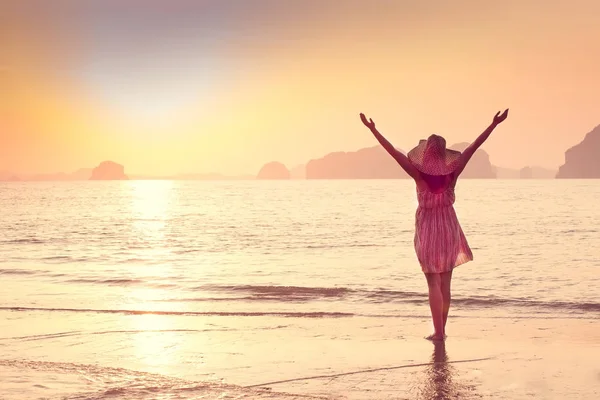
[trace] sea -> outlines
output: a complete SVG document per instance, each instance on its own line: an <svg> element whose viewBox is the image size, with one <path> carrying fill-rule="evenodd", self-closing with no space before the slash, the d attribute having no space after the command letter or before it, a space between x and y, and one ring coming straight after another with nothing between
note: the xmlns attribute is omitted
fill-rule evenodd
<svg viewBox="0 0 600 400"><path fill-rule="evenodd" d="M296 337L310 335L311 326L334 326L331 336L349 335L343 325L355 318L370 320L375 325L402 318L421 326L424 334L430 329L426 282L417 261L413 246L416 197L414 183L406 180L185 181L23 182L0 183L0 399L108 399L293 398L304 395L257 388L262 380L305 375L309 360L275 364L275 354L282 358L281 342L292 346ZM600 180L478 180L458 181L455 207L475 260L454 270L452 318L571 319L600 321Z"/></svg>

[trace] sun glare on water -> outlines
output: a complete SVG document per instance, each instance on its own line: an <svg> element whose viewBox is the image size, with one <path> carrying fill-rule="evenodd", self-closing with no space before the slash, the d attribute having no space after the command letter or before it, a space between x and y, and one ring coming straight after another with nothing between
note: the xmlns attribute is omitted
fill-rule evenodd
<svg viewBox="0 0 600 400"><path fill-rule="evenodd" d="M161 311L177 311L177 303L159 301L171 296L167 289L160 287L145 286L143 282L168 283L170 277L173 273L170 263L160 261L170 250L167 243L167 234L168 222L172 212L175 190L173 181L132 181L126 183L131 200L132 236L134 240L133 246L138 254L135 258L143 261L139 263L134 263L130 268L132 275L143 283L129 287L122 306L126 309L147 312L143 314L131 315L127 317L129 327L132 353L137 362L143 364L146 371L157 373L168 373L170 368L179 362L177 353L179 352L182 338L178 332L172 315L160 315Z"/></svg>
<svg viewBox="0 0 600 400"><path fill-rule="evenodd" d="M127 182L131 198L131 222L132 232L130 242L128 246L131 253L131 263L128 267L131 272L131 278L140 280L142 285L132 286L128 292L125 306L134 310L156 310L159 305L156 301L165 295L164 289L159 286L154 287L144 286L144 283L150 282L156 284L168 284L170 277L173 273L172 265L166 261L171 249L168 243L168 223L172 212L174 193L174 181L135 181Z"/></svg>
<svg viewBox="0 0 600 400"><path fill-rule="evenodd" d="M168 180L134 181L129 182L131 193L131 212L133 223L137 239L148 244L165 245L162 242L165 236L165 230L168 219L172 211L174 192L173 191L174 182ZM154 247L154 251L159 250Z"/></svg>

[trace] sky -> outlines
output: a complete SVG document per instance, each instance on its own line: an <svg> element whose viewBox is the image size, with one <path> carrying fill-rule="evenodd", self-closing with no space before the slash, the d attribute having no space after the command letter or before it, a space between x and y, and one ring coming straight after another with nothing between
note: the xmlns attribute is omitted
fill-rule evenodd
<svg viewBox="0 0 600 400"><path fill-rule="evenodd" d="M369 1L341 0L172 0L168 1L134 0L75 1L3 0L0 4L0 169L23 173L71 171L110 160L122 163L129 174L161 174L194 173L255 174L266 161L281 161L290 168L333 151L352 151L378 144L361 122L358 114L363 111L395 146L407 151L432 132L445 136L449 144L472 141L488 126L497 111L510 107L509 119L483 144L494 165L515 168L532 165L556 168L564 162L564 150L576 144L600 122L598 70L600 66L600 2L596 0L508 0L500 2L468 0L375 0Z"/></svg>

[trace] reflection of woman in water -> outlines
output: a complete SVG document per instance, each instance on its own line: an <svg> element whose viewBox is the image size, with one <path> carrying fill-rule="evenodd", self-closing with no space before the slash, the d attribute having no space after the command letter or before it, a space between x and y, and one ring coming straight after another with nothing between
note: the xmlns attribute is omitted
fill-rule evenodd
<svg viewBox="0 0 600 400"><path fill-rule="evenodd" d="M446 149L445 139L437 135L432 135L426 140L421 140L417 146L409 152L407 156L399 151L378 132L372 119L367 120L364 114L360 114L362 122L368 127L379 142L400 165L416 182L418 205L416 217L414 244L418 260L426 277L429 289L429 301L435 333L426 338L433 340L445 340L445 327L449 311L451 296L450 292L452 271L456 266L472 260L473 256L462 230L453 207L455 199L454 189L458 178L475 152L485 141L496 127L507 118L508 110L496 114L491 125L468 147L462 152Z"/></svg>
<svg viewBox="0 0 600 400"><path fill-rule="evenodd" d="M456 372L453 367L449 362L444 341L436 341L434 345L434 351L431 358L431 363L425 370L425 377L421 389L417 398L425 400L465 400L471 391L469 387L456 381Z"/></svg>

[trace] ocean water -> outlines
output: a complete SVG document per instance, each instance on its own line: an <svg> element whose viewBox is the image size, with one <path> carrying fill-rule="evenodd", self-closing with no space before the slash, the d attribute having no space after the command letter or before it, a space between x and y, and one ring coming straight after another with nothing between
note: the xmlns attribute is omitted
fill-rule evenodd
<svg viewBox="0 0 600 400"><path fill-rule="evenodd" d="M209 398L213 394L234 398L258 398L287 395L247 387L279 369L302 375L302 367L275 365L246 371L237 351L218 352L235 344L257 359L269 360L271 350L267 344L314 324L339 326L337 335L344 336L344 322L356 318L372 320L374 325L400 318L416 321L427 334L429 313L426 284L414 254L413 242L416 199L414 184L407 180L365 180L357 181L259 181L219 182L151 181L0 184L0 378L0 398L30 398ZM463 180L457 185L456 211L476 259L454 270L452 318L543 319L600 320L600 207L600 180Z"/></svg>

